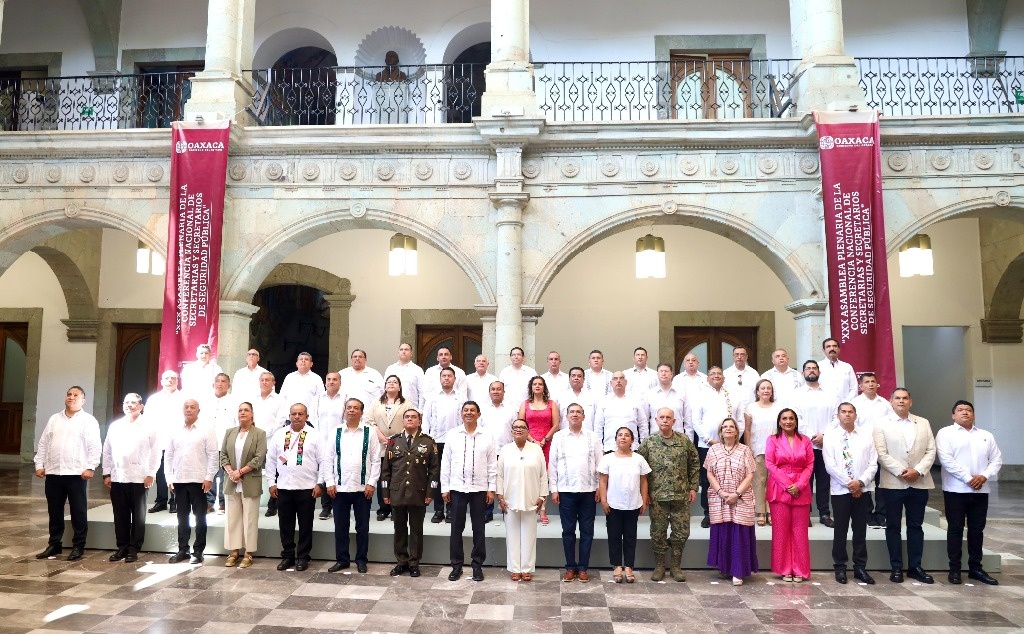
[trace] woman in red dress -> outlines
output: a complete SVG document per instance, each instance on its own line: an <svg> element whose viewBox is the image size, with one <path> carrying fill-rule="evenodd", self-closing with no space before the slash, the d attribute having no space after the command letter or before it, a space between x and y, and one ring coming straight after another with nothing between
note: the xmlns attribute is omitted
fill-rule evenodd
<svg viewBox="0 0 1024 634"><path fill-rule="evenodd" d="M529 383L529 397L520 408L519 417L527 422L531 441L542 447L546 465L549 458L550 444L551 438L560 428L559 415L559 406L550 396L545 380L539 376L534 376ZM543 525L550 523L545 508L542 504L540 508L540 520Z"/></svg>

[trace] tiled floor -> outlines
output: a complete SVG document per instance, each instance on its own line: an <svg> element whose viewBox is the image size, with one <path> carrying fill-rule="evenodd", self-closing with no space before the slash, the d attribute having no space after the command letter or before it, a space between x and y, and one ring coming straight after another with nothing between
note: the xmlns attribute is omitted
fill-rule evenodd
<svg viewBox="0 0 1024 634"><path fill-rule="evenodd" d="M791 634L819 631L870 632L1007 632L1024 627L1024 484L1003 484L995 495L985 545L1004 554L1000 587L947 585L944 574L936 574L936 585L891 584L879 574L877 586L840 585L823 573L802 585L784 584L767 574L756 575L739 589L720 582L712 571L688 571L688 583L651 583L644 574L634 585L608 583L608 572L595 574L592 583L560 583L558 569L539 570L533 582L514 584L501 569L487 568L485 582L447 582L447 568L426 566L420 579L388 577L391 564L370 564L369 574L326 574L329 562L317 562L304 573L275 571L276 560L260 558L250 570L223 569L220 558L208 558L205 567L168 566L164 555L145 557L137 564L107 563L108 551L88 551L83 562L37 561L31 556L46 546L46 517L41 484L27 468L0 470L0 632L137 632L300 633L354 631L423 632L576 632L590 634L606 632L784 632ZM95 486L90 493L99 504L104 491Z"/></svg>

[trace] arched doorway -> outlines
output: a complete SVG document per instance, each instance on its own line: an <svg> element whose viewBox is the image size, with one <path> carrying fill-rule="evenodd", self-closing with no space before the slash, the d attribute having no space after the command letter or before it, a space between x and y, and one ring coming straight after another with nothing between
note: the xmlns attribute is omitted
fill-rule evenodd
<svg viewBox="0 0 1024 634"><path fill-rule="evenodd" d="M270 72L275 93L272 99L279 99L284 106L284 120L278 125L334 125L336 120L335 94L337 57L333 52L314 46L304 46L290 51L281 56L273 65Z"/></svg>
<svg viewBox="0 0 1024 634"><path fill-rule="evenodd" d="M462 51L453 61L452 78L447 95L448 115L448 123L468 123L481 114L481 95L486 91L486 79L485 70L491 59L491 45L489 41L476 44Z"/></svg>
<svg viewBox="0 0 1024 634"><path fill-rule="evenodd" d="M0 323L0 454L19 454L21 446L22 424L25 397L28 341L28 323Z"/></svg>
<svg viewBox="0 0 1024 634"><path fill-rule="evenodd" d="M322 377L328 372L339 368L329 368L329 356L330 308L321 290L304 285L279 285L263 288L256 293L252 303L260 309L253 315L250 324L250 346L261 351L261 365L274 374L279 389L287 374L295 370L296 358L300 352L307 352L313 357L313 370Z"/></svg>

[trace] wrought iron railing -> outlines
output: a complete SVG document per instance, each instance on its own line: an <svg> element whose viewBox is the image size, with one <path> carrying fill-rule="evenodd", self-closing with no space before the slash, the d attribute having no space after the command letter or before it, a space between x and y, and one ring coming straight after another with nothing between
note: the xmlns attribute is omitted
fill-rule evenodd
<svg viewBox="0 0 1024 634"><path fill-rule="evenodd" d="M1024 112L1024 57L887 58L858 58L856 62L860 70L861 82L869 108L877 109L890 116L914 116Z"/></svg>
<svg viewBox="0 0 1024 634"><path fill-rule="evenodd" d="M251 113L263 125L427 124L466 123L480 113L480 99L483 89L484 64L447 64L395 67L330 67L307 69L272 69L252 71L255 91Z"/></svg>
<svg viewBox="0 0 1024 634"><path fill-rule="evenodd" d="M169 127L172 121L181 120L183 107L191 93L190 72L169 72L152 74L0 79L0 129L5 131L80 130L126 128L156 128Z"/></svg>
<svg viewBox="0 0 1024 634"><path fill-rule="evenodd" d="M535 64L535 78L539 112L547 118L556 121L615 121L620 120L761 118L791 116L793 112L787 94L797 60L709 60L688 58L661 62L551 62Z"/></svg>

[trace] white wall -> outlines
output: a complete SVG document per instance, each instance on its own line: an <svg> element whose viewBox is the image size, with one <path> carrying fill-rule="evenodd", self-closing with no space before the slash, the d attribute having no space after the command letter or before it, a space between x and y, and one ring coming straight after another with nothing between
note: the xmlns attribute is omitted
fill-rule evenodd
<svg viewBox="0 0 1024 634"><path fill-rule="evenodd" d="M730 240L703 230L677 226L656 226L626 231L605 239L577 255L554 279L540 300L546 311L538 323L536 349L542 360L551 349L559 350L565 369L573 365L586 366L587 354L597 347L604 352L607 368L614 370L631 367L634 347L642 346L648 350L652 365L662 357L672 361L673 351L659 351L658 311L775 311L776 345L792 349L796 332L792 317L783 307L792 300L780 280L761 260ZM665 239L667 259L667 277L661 280L636 280L635 275L635 241L649 231ZM758 359L763 371L770 365L770 359Z"/></svg>
<svg viewBox="0 0 1024 634"><path fill-rule="evenodd" d="M164 277L147 274L138 274L135 269L135 260L138 241L136 237L126 232L113 229L103 229L102 234L102 247L99 298L99 306L106 308L162 308L164 284Z"/></svg>
<svg viewBox="0 0 1024 634"><path fill-rule="evenodd" d="M119 46L121 50L130 49L170 48L183 47L205 47L206 41L207 12L208 0L176 0L169 2L162 0L132 0L122 3L122 11Z"/></svg>
<svg viewBox="0 0 1024 634"><path fill-rule="evenodd" d="M95 68L90 36L79 3L75 0L47 0L47 2L21 1L7 2L4 7L2 37L0 41L0 53L26 53L59 52L63 53L61 75L66 76L80 76ZM45 11L40 7L45 4Z"/></svg>
<svg viewBox="0 0 1024 634"><path fill-rule="evenodd" d="M62 409L67 388L77 383L87 391L86 411L92 411L89 398L93 395L96 347L94 343L68 343L66 327L59 321L68 317L66 302L58 281L47 264L32 252L23 255L0 278L0 303L4 307L22 307L43 308L43 313L35 437L37 441L50 415ZM22 447L23 452L30 448Z"/></svg>
<svg viewBox="0 0 1024 634"><path fill-rule="evenodd" d="M393 233L380 230L350 230L320 239L300 249L287 258L285 262L298 263L320 268L351 281L351 291L356 297L351 309L349 347L366 349L369 365L381 371L396 360L401 328L401 309L470 309L481 300L468 278L450 258L421 240L418 244L418 276L388 277L388 244Z"/></svg>

